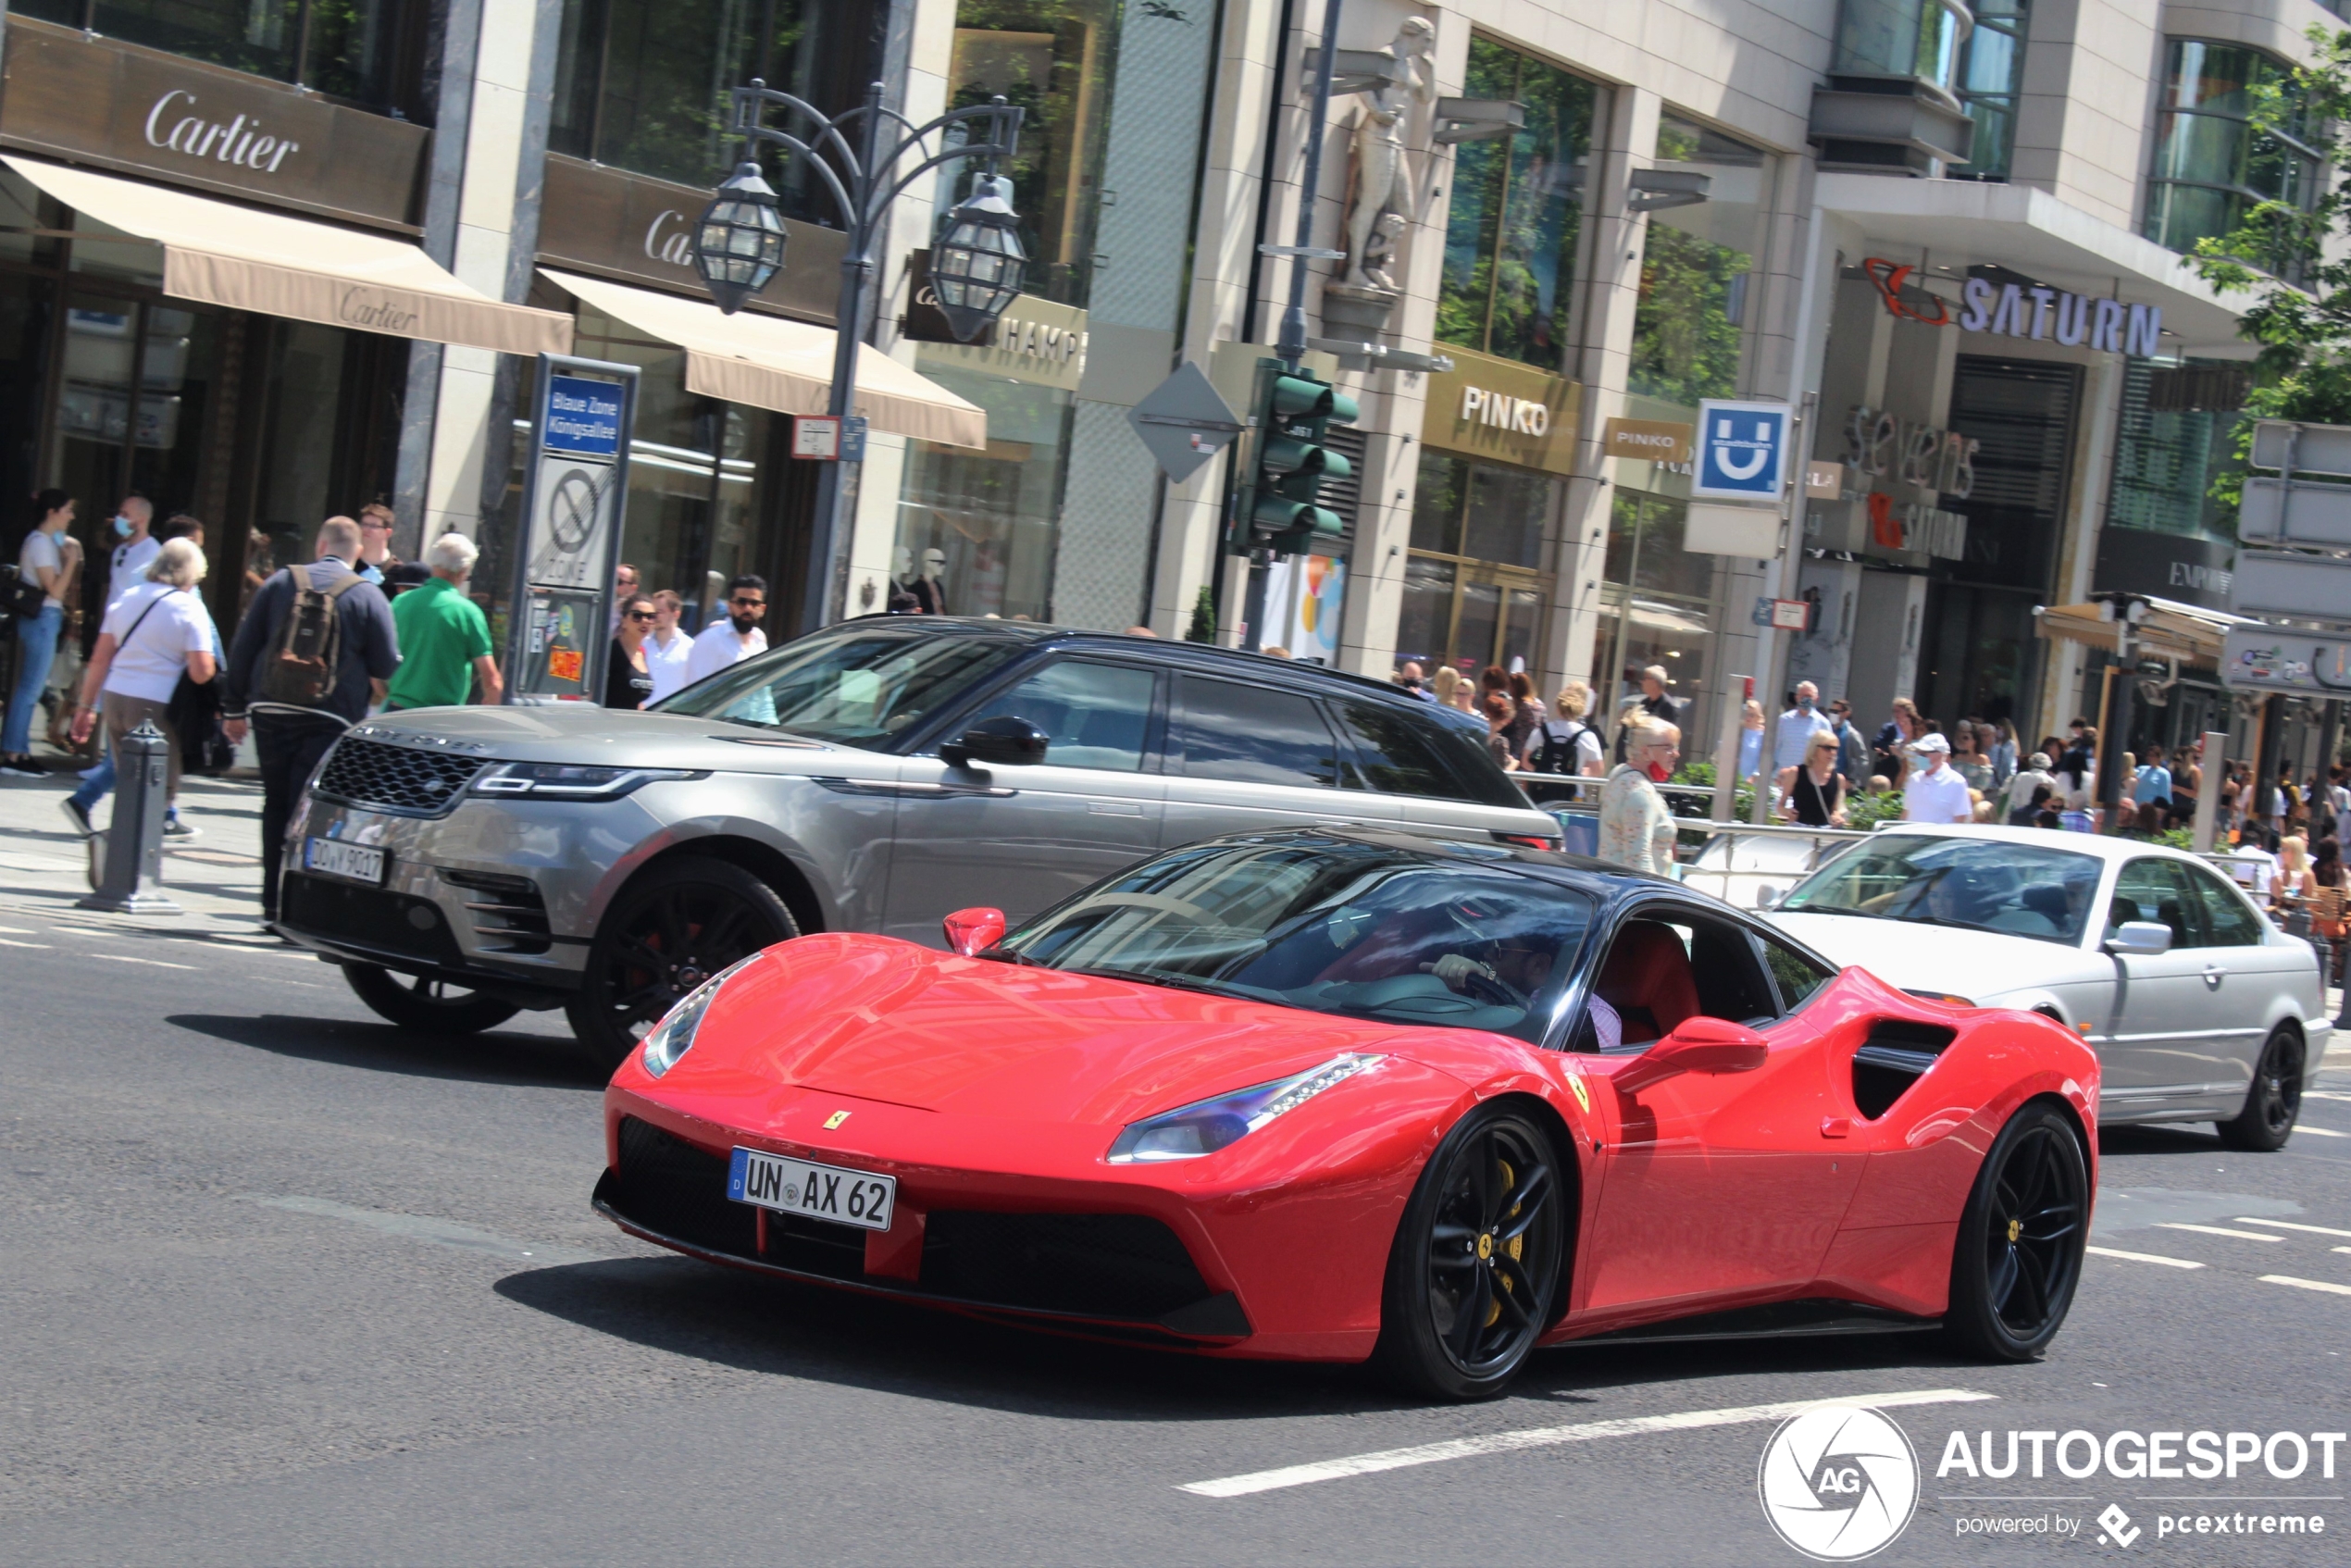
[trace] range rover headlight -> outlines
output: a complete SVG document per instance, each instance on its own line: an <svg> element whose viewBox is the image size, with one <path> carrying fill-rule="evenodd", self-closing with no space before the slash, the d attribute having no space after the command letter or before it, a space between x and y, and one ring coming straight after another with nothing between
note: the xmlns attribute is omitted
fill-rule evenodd
<svg viewBox="0 0 2351 1568"><path fill-rule="evenodd" d="M659 1078L692 1046L704 1014L728 979L762 955L753 953L703 983L675 1004L642 1041L642 1063L649 1076Z"/></svg>
<svg viewBox="0 0 2351 1568"><path fill-rule="evenodd" d="M1180 1107L1126 1126L1106 1156L1113 1164L1154 1163L1197 1158L1218 1151L1326 1089L1372 1068L1386 1059L1382 1055L1346 1053L1298 1075Z"/></svg>
<svg viewBox="0 0 2351 1568"><path fill-rule="evenodd" d="M655 781L689 779L702 776L694 770L549 764L509 763L493 765L472 782L471 792L483 795L605 800L622 797L645 784Z"/></svg>

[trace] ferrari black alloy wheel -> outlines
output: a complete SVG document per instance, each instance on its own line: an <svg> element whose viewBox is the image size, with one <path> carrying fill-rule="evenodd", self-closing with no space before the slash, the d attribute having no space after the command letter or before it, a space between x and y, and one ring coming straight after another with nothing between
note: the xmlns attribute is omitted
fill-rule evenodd
<svg viewBox="0 0 2351 1568"><path fill-rule="evenodd" d="M674 1003L708 979L746 956L801 933L787 906L774 890L741 867L706 856L687 856L657 866L627 887L610 908L592 943L580 991L566 1011L580 1044L601 1068L612 1071Z"/></svg>
<svg viewBox="0 0 2351 1568"><path fill-rule="evenodd" d="M2297 1032L2282 1025L2265 1042L2244 1108L2236 1117L2216 1124L2222 1144L2235 1150L2260 1152L2275 1151L2285 1144L2296 1125L2303 1090L2305 1048Z"/></svg>
<svg viewBox="0 0 2351 1568"><path fill-rule="evenodd" d="M342 964L344 978L362 1002L380 1016L401 1027L420 1032L466 1035L492 1028L513 1017L520 1009L475 990L439 980L393 973L378 965Z"/></svg>
<svg viewBox="0 0 2351 1568"><path fill-rule="evenodd" d="M1963 1351L1995 1361L2022 1361L2034 1358L2053 1338L2067 1315L2080 1276L2089 1215L2087 1161L2080 1135L2068 1115L2046 1101L2030 1101L2011 1117L1984 1162L1959 1228L1945 1327Z"/></svg>
<svg viewBox="0 0 2351 1568"><path fill-rule="evenodd" d="M1516 1374L1551 1316L1567 1222L1566 1189L1551 1139L1533 1118L1507 1106L1487 1106L1463 1117L1437 1151L1413 1190L1392 1248L1383 1302L1382 1332L1374 1358L1409 1391L1436 1399L1462 1400L1499 1396Z"/></svg>

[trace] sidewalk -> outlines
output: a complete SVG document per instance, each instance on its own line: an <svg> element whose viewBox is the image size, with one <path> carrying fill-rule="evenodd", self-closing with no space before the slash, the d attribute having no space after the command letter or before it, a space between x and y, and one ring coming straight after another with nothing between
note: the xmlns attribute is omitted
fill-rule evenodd
<svg viewBox="0 0 2351 1568"><path fill-rule="evenodd" d="M259 925L260 866L258 846L261 791L257 782L189 777L182 781L179 803L181 819L201 831L193 843L166 843L162 890L185 910L185 914L129 915L72 909L91 889L87 845L58 806L79 781L69 769L42 779L0 778L0 891L15 908L72 914L79 921L276 946L278 941ZM95 814L103 828L112 813L111 799Z"/></svg>

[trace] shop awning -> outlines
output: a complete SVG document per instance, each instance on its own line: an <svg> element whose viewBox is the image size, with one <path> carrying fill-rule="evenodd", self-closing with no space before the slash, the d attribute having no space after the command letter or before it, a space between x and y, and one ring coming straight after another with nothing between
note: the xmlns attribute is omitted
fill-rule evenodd
<svg viewBox="0 0 2351 1568"><path fill-rule="evenodd" d="M813 415L827 412L837 338L831 329L751 312L728 317L711 304L542 268L542 275L597 309L656 339L686 349L685 387L690 392L790 414ZM867 345L860 345L854 407L878 431L977 450L986 444L986 412Z"/></svg>
<svg viewBox="0 0 2351 1568"><path fill-rule="evenodd" d="M2216 666L2221 658L2228 630L2233 627L2255 624L2250 618L2151 596L2148 612L2133 632L2134 647L2145 654L2173 656L2188 664ZM2047 639L2072 641L2114 653L2118 644L2118 630L2113 621L2101 619L2099 603L2046 607L2038 613L2038 634Z"/></svg>
<svg viewBox="0 0 2351 1568"><path fill-rule="evenodd" d="M164 292L169 296L298 320L512 354L569 353L573 322L566 315L504 304L476 292L433 261L414 243L15 155L0 161L56 199L96 221L162 245Z"/></svg>

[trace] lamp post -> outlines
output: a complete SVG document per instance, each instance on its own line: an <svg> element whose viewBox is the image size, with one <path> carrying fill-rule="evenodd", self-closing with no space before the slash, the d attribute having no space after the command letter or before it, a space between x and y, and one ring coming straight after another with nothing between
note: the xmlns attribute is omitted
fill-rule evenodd
<svg viewBox="0 0 2351 1568"><path fill-rule="evenodd" d="M1024 110L997 95L989 103L951 111L919 127L883 105L883 84L870 83L860 106L833 117L758 80L731 91L732 132L742 140L742 157L694 227L695 268L721 311L732 315L764 289L785 264L786 235L775 192L763 177L754 155L763 144L782 147L805 161L829 193L846 234L836 321L836 355L827 413L845 420L853 414L857 356L870 320L877 266L876 253L892 202L922 176L951 162L978 159L981 168L971 195L952 210L933 252L931 285L951 330L964 342L985 333L1021 289L1026 259L1010 200L1011 181L996 174L998 160L1015 156ZM801 618L803 632L825 623L836 600L847 500L855 493L847 456L822 467ZM771 106L806 123L806 137L763 123ZM910 170L898 172L910 151L921 158ZM965 140L951 146L948 133L958 128Z"/></svg>

